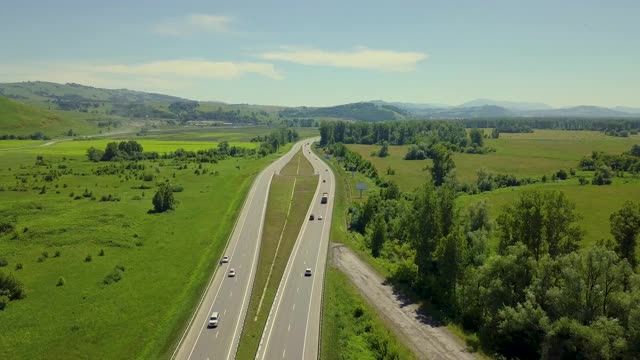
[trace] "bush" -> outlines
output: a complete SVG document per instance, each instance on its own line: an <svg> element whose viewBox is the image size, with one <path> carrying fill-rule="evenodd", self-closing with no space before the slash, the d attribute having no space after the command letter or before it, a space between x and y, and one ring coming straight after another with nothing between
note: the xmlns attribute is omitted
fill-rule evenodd
<svg viewBox="0 0 640 360"><path fill-rule="evenodd" d="M0 222L0 234L4 234L8 233L13 232L15 228L13 224L9 222Z"/></svg>
<svg viewBox="0 0 640 360"><path fill-rule="evenodd" d="M49 257L49 253L45 251L46 252L42 252L42 257L47 258Z"/></svg>
<svg viewBox="0 0 640 360"><path fill-rule="evenodd" d="M1 297L0 295L0 310L4 310L8 304L9 302L9 298L6 296L2 295Z"/></svg>
<svg viewBox="0 0 640 360"><path fill-rule="evenodd" d="M90 262L92 261L92 257L91 255L87 255L85 258L85 262Z"/></svg>
<svg viewBox="0 0 640 360"><path fill-rule="evenodd" d="M175 208L175 200L173 195L173 191L171 185L167 183L162 183L154 196L152 202L154 206L154 210L157 212L164 212L171 209Z"/></svg>
<svg viewBox="0 0 640 360"><path fill-rule="evenodd" d="M105 254L103 249L101 249L99 253L99 256L104 256Z"/></svg>
<svg viewBox="0 0 640 360"><path fill-rule="evenodd" d="M5 296L7 296L10 300L14 300L21 299L25 297L24 287L22 283L11 274L6 275L0 271L0 293Z"/></svg>
<svg viewBox="0 0 640 360"><path fill-rule="evenodd" d="M172 187L172 191L175 192L183 192L184 190L183 186L179 185L175 185Z"/></svg>
<svg viewBox="0 0 640 360"><path fill-rule="evenodd" d="M122 278L122 274L125 270L124 266L120 265L116 265L112 271L107 274L103 280L103 284L107 285L120 281Z"/></svg>
<svg viewBox="0 0 640 360"><path fill-rule="evenodd" d="M37 262L44 262L45 258L41 256L37 258Z"/></svg>
<svg viewBox="0 0 640 360"><path fill-rule="evenodd" d="M0 258L0 267L4 267L8 265L8 263L6 259Z"/></svg>
<svg viewBox="0 0 640 360"><path fill-rule="evenodd" d="M15 267L16 270L21 270L23 267L22 263L17 263Z"/></svg>
<svg viewBox="0 0 640 360"><path fill-rule="evenodd" d="M61 287L59 286L64 286L66 281L65 280L62 276L60 276L56 284L56 286Z"/></svg>
<svg viewBox="0 0 640 360"><path fill-rule="evenodd" d="M141 200L142 200L142 197L139 195L134 195L132 198L132 200L136 201Z"/></svg>
<svg viewBox="0 0 640 360"><path fill-rule="evenodd" d="M56 250L54 254L55 259L56 258L61 256L61 252L58 250Z"/></svg>
<svg viewBox="0 0 640 360"><path fill-rule="evenodd" d="M580 185L584 185L588 184L588 180L584 177L580 176L582 177L579 177L579 183Z"/></svg>

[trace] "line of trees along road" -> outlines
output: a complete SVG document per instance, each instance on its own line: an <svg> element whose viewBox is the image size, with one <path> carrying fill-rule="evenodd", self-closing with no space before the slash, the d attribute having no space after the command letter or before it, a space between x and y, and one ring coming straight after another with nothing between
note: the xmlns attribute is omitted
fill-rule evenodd
<svg viewBox="0 0 640 360"><path fill-rule="evenodd" d="M457 185L451 171L453 165L442 158L441 175L435 183L430 181L414 192L402 193L394 182L379 182L382 188L363 203L353 203L349 211L351 236L361 240L364 247L388 269L394 282L405 284L437 306L452 321L462 324L464 328L477 333L482 349L499 357L515 359L640 359L640 277L637 272L636 245L640 231L640 203L628 202L610 217L611 239L600 241L588 248L579 249L583 234L574 205L561 191L528 191L503 209L495 222L491 222L487 203L480 202L463 209L456 207ZM349 158L347 152L342 164L349 170L358 162L356 169L374 177L377 172L360 160ZM498 239L497 249L490 249L488 240L493 237ZM343 144L328 146L327 151L339 152Z"/></svg>

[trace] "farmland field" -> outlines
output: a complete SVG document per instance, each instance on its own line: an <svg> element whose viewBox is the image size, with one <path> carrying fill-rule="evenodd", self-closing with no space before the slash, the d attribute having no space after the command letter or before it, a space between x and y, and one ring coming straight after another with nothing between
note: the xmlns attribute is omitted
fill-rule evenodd
<svg viewBox="0 0 640 360"><path fill-rule="evenodd" d="M600 132L588 131L537 130L533 133L501 134L499 139L485 139L485 145L495 148L496 152L482 155L455 153L453 157L456 164L456 174L460 182L475 183L477 169L486 168L489 172L539 178L544 175L550 178L551 174L561 169L577 168L579 160L595 151L617 154L627 151L635 144L640 143L640 135L633 135L627 138L608 136ZM577 211L583 217L581 224L585 231L584 245L590 245L600 239L612 237L609 233L609 217L612 212L620 208L626 199L640 199L640 180L626 174L624 178L614 178L613 185L607 186L579 185L576 177L564 181L550 182L512 188L505 188L475 195L464 195L459 198L460 205L471 203L485 198L490 205L492 218L497 217L505 205L515 200L520 192L531 189L554 190L564 191L571 201L575 202ZM392 179L405 191L413 190L430 178L430 173L423 169L431 164L431 160L416 161L402 160L409 146L389 146L390 156L383 158L372 156L371 152L379 149L380 145L347 145L351 149L356 151L375 165L382 177ZM386 170L389 166L396 171L396 175L386 175ZM594 173L578 171L578 175L583 175L588 178Z"/></svg>
<svg viewBox="0 0 640 360"><path fill-rule="evenodd" d="M477 169L484 168L493 173L512 174L518 177L540 177L545 174L549 176L560 169L576 168L580 159L584 156L590 155L592 151L601 151L618 154L628 150L635 144L640 143L640 135L633 135L627 138L608 136L600 132L586 131L538 130L532 133L510 134L501 134L499 139L485 139L485 145L496 149L496 152L481 155L456 153L452 156L456 164L456 175L460 181L470 183L476 180ZM379 149L380 145L348 145L349 148L359 153L374 164L380 174L385 176L388 166L396 171L396 175L390 177L405 191L413 190L431 176L423 169L431 164L431 160L403 160L409 146L389 146L390 157L381 158L370 154Z"/></svg>
<svg viewBox="0 0 640 360"><path fill-rule="evenodd" d="M98 352L101 358L165 358L186 318L190 315L202 288L224 246L239 209L255 175L290 146L281 147L279 153L262 158L248 157L223 159L216 163L199 163L176 159L138 161L135 169L126 167L134 162L89 162L85 154L90 145L102 149L110 139L67 141L44 147L0 151L0 222L11 225L10 229L0 235L0 258L8 263L0 271L12 274L25 285L25 299L12 301L0 315L0 358L86 358ZM176 186L177 209L164 213L151 213L155 183L169 179ZM138 139L146 151L168 152L178 149L193 150L216 147L216 143L201 141L156 140ZM232 140L230 144L253 148L256 144ZM262 136L271 131L264 127Z"/></svg>

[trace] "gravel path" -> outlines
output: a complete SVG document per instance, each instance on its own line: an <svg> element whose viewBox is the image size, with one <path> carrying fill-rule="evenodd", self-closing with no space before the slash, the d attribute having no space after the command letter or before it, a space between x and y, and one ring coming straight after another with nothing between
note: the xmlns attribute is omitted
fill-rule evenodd
<svg viewBox="0 0 640 360"><path fill-rule="evenodd" d="M462 341L449 332L446 327L440 327L429 323L429 319L419 312L419 304L413 303L394 291L392 286L387 284L384 278L378 274L360 259L348 248L343 245L331 243L331 258L333 264L344 273L359 290L369 303L375 307L387 323L391 325L399 337L406 339L406 344L419 359L446 360L476 360L475 356L467 351Z"/></svg>

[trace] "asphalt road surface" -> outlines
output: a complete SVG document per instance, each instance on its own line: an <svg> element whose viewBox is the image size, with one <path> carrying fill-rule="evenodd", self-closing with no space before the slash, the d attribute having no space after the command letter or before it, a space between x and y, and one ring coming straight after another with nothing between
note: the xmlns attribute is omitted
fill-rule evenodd
<svg viewBox="0 0 640 360"><path fill-rule="evenodd" d="M303 152L320 175L318 189L306 216L307 220L303 225L286 268L264 330L256 358L261 360L286 359L317 359L319 341L322 292L330 231L335 190L335 177L330 168L313 153L305 143ZM328 193L328 204L321 204L322 193ZM312 276L304 276L306 268L312 268ZM314 215L315 220L309 220L310 213ZM322 221L317 217L322 216Z"/></svg>
<svg viewBox="0 0 640 360"><path fill-rule="evenodd" d="M224 254L230 257L229 263L221 265L213 277L199 306L173 355L171 359L234 359L245 316L255 275L270 184L274 173L279 172L304 144L311 143L308 139L295 144L288 153L270 165L257 176L246 199ZM220 319L218 328L208 328L208 320L212 312L219 312ZM235 269L236 277L228 277L229 269Z"/></svg>

